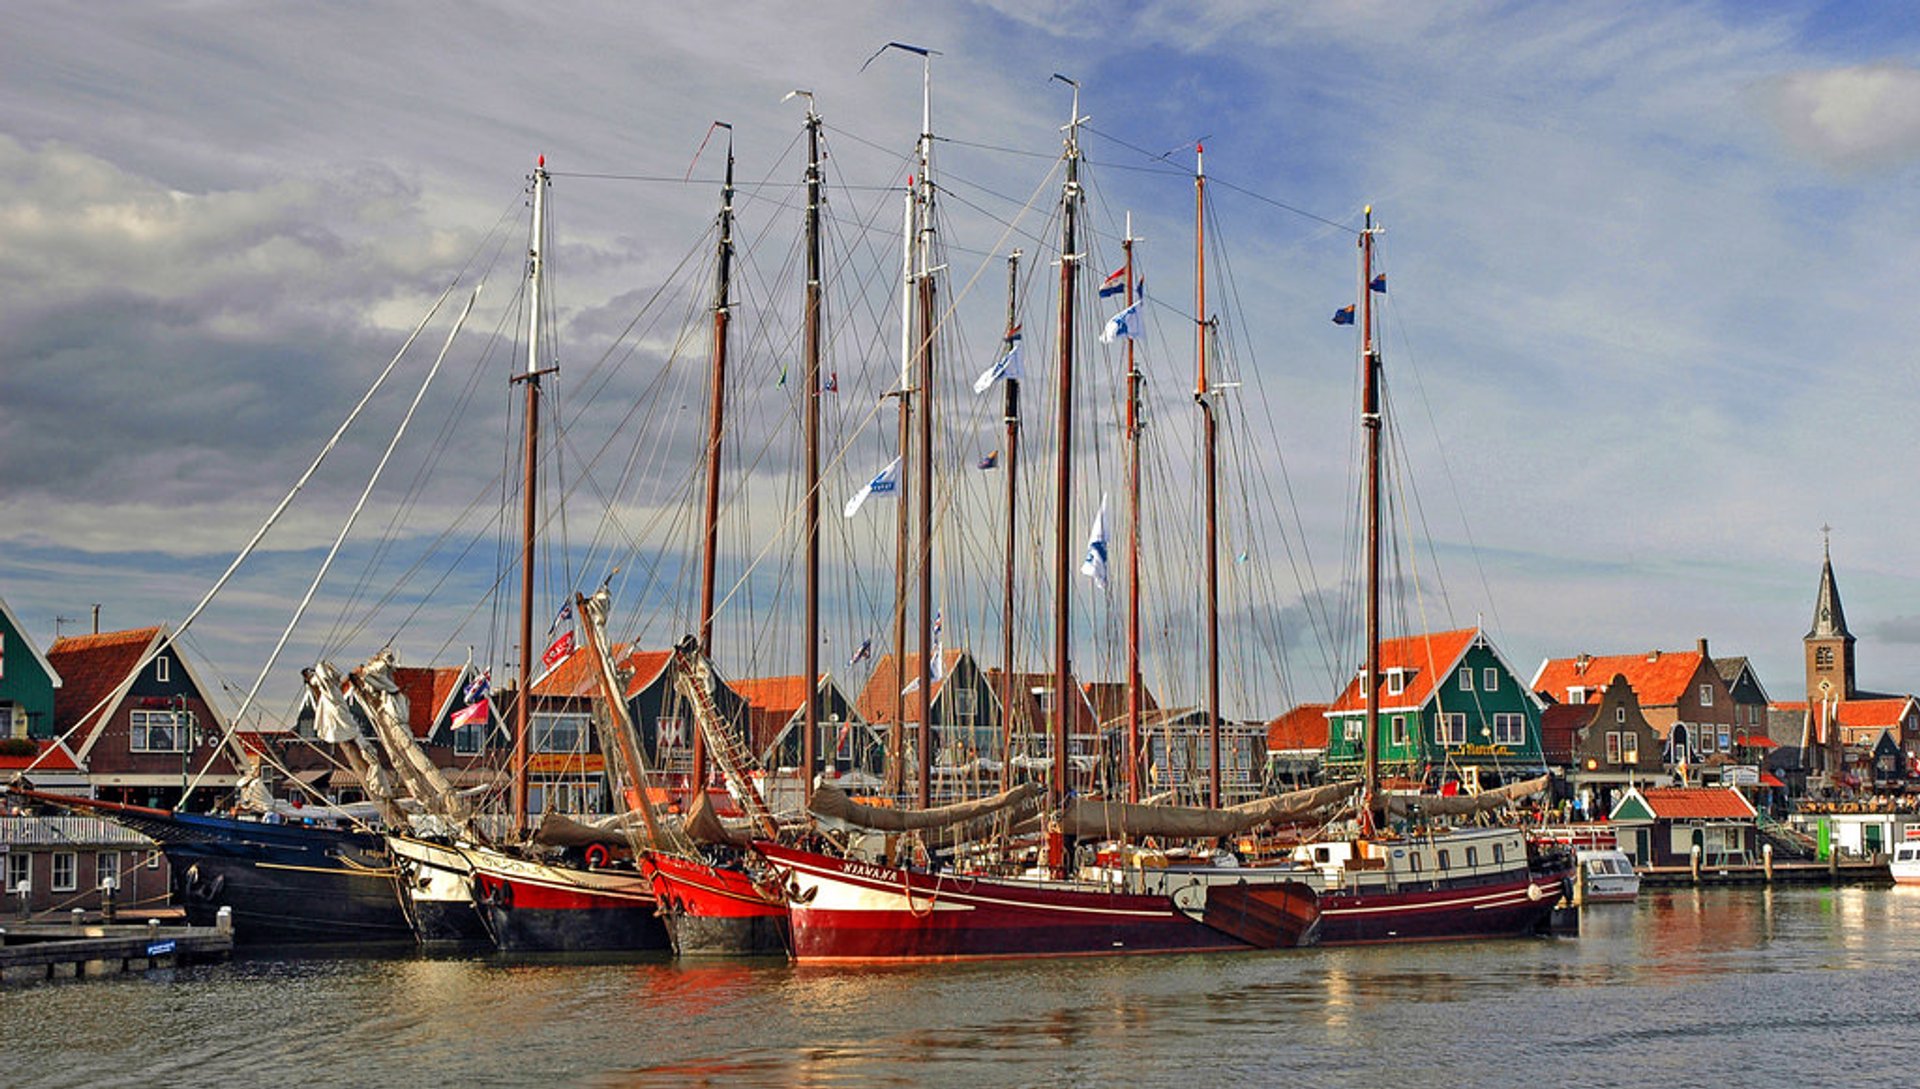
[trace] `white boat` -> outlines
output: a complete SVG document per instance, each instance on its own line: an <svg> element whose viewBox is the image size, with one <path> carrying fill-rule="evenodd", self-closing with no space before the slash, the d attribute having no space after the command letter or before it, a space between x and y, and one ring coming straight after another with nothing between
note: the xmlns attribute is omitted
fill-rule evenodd
<svg viewBox="0 0 1920 1089"><path fill-rule="evenodd" d="M1896 884L1920 884L1920 840L1909 840L1896 843L1889 863L1892 878Z"/></svg>
<svg viewBox="0 0 1920 1089"><path fill-rule="evenodd" d="M1637 897L1641 880L1627 854L1615 847L1577 848L1576 857L1578 877L1583 886L1584 903L1633 902Z"/></svg>

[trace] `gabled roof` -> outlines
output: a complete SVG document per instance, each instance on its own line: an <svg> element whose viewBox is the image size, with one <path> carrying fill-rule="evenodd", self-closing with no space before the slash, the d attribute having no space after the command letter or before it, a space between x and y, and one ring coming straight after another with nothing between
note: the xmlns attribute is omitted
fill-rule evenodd
<svg viewBox="0 0 1920 1089"><path fill-rule="evenodd" d="M1708 659L1697 649L1685 651L1653 651L1643 654L1596 656L1589 655L1545 660L1530 684L1532 690L1562 702L1566 702L1568 689L1578 686L1598 694L1616 674L1624 676L1633 688L1642 707L1674 706L1687 694L1689 685Z"/></svg>
<svg viewBox="0 0 1920 1089"><path fill-rule="evenodd" d="M898 669L894 654L888 652L879 656L855 703L860 715L873 725L889 724L893 721L896 695L917 679L921 660L918 652L904 655L905 670ZM945 684L967 653L964 649L949 649L942 652L939 659L942 666L939 677L932 682L930 700L937 700ZM904 703L906 722L919 722L923 719L920 693L907 691Z"/></svg>
<svg viewBox="0 0 1920 1089"><path fill-rule="evenodd" d="M163 631L159 626L55 639L46 656L65 680L55 704L54 726L57 733L78 751L85 751L89 737L101 720L110 715L134 680L134 670Z"/></svg>
<svg viewBox="0 0 1920 1089"><path fill-rule="evenodd" d="M1878 728L1896 729L1914 702L1912 697L1890 698L1841 700L1837 706L1837 720L1841 726L1851 729Z"/></svg>
<svg viewBox="0 0 1920 1089"><path fill-rule="evenodd" d="M1769 696L1757 673L1753 670L1749 659L1744 656L1712 658L1713 666L1731 691L1738 684L1744 674L1760 693L1763 701L1769 700Z"/></svg>
<svg viewBox="0 0 1920 1089"><path fill-rule="evenodd" d="M1125 717L1128 713L1128 685L1123 681L1092 681L1081 685L1084 696L1093 709L1096 720L1104 725ZM1157 710L1159 706L1150 687L1143 683L1141 687L1141 703L1143 715Z"/></svg>
<svg viewBox="0 0 1920 1089"><path fill-rule="evenodd" d="M6 602L4 598L0 596L0 613L4 613L7 623L19 636L21 642L25 644L27 650L48 676L52 687L57 689L63 687L63 680L60 674L52 665Z"/></svg>
<svg viewBox="0 0 1920 1089"><path fill-rule="evenodd" d="M547 698L597 698L600 694L595 657L583 645L531 684L533 696ZM623 697L630 699L651 686L666 669L672 658L672 650L651 651L635 649L628 645L615 645L611 655L619 669L632 672Z"/></svg>
<svg viewBox="0 0 1920 1089"><path fill-rule="evenodd" d="M1810 639L1828 639L1837 638L1852 642L1853 638L1847 628L1831 562L1830 547L1823 551L1823 565L1811 628L1805 638Z"/></svg>
<svg viewBox="0 0 1920 1089"><path fill-rule="evenodd" d="M1611 820L1683 820L1716 819L1751 820L1757 815L1754 807L1737 789L1717 787L1636 788L1630 790L1616 803Z"/></svg>
<svg viewBox="0 0 1920 1089"><path fill-rule="evenodd" d="M1324 716L1331 705L1322 703L1306 703L1294 707L1267 723L1267 751L1271 753L1294 752L1324 752L1328 746L1328 725Z"/></svg>
<svg viewBox="0 0 1920 1089"><path fill-rule="evenodd" d="M804 674L785 676L735 679L728 682L728 686L746 702L752 710L777 718L783 722L797 714L804 705L807 693ZM829 674L822 672L818 687L823 687L830 682Z"/></svg>
<svg viewBox="0 0 1920 1089"><path fill-rule="evenodd" d="M466 667L440 668L395 666L392 671L394 679L408 702L408 726L414 737L424 740L429 737L434 726L463 689L468 671Z"/></svg>
<svg viewBox="0 0 1920 1089"><path fill-rule="evenodd" d="M37 742L37 751L31 755L10 755L0 752L0 771L71 772L80 770L78 763L67 747L54 740Z"/></svg>
<svg viewBox="0 0 1920 1089"><path fill-rule="evenodd" d="M1017 727L1032 730L1043 729L1047 718L1034 689L1052 691L1057 676L1050 672L1015 672L1011 674L1012 718ZM1072 719L1068 725L1070 734L1085 735L1097 733L1101 725L1086 689L1069 675L1069 684L1074 696ZM983 675L984 684L999 698L1003 670L989 669ZM1169 710L1157 707L1143 716L1143 725L1166 721ZM1183 714L1192 709L1179 709L1176 714Z"/></svg>
<svg viewBox="0 0 1920 1089"><path fill-rule="evenodd" d="M1380 675L1378 679L1377 705L1381 710L1423 707L1433 696L1440 681L1450 675L1480 634L1476 627L1445 632L1416 635L1383 641L1380 646ZM1326 713L1335 714L1364 710L1365 702L1361 676L1357 673ZM1398 694L1388 694L1389 672L1395 669L1402 669L1406 688Z"/></svg>

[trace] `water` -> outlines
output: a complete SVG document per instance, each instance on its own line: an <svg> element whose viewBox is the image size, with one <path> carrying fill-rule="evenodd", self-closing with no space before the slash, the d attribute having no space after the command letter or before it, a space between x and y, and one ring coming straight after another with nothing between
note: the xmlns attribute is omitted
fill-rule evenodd
<svg viewBox="0 0 1920 1089"><path fill-rule="evenodd" d="M579 963L475 957L259 957L141 977L0 992L0 1087L277 1085L616 1086L762 1085L1379 1086L1913 1086L1920 1060L1912 1012L1920 995L1920 888L1649 891L1638 904L1587 908L1580 938L1301 951L1273 954L1027 962L889 969L806 969L779 963Z"/></svg>

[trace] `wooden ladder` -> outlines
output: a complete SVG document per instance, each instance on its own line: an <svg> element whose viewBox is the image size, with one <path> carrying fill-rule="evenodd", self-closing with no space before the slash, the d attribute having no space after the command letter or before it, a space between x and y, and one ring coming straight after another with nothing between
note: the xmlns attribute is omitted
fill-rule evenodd
<svg viewBox="0 0 1920 1089"><path fill-rule="evenodd" d="M709 752L747 815L769 839L778 836L779 826L760 794L749 773L760 766L745 744L728 728L713 699L707 683L709 675L704 661L696 662L694 655L683 648L676 648L674 653L675 683L692 709L696 725L705 741ZM705 782L696 782L696 789L705 790Z"/></svg>

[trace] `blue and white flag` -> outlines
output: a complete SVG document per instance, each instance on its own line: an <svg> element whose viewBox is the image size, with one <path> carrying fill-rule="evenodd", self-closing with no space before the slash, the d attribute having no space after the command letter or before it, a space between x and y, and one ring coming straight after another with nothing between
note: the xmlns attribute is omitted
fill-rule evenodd
<svg viewBox="0 0 1920 1089"><path fill-rule="evenodd" d="M929 673L932 679L939 680L943 677L944 654L943 643L943 610L937 608L931 626L931 660L929 664Z"/></svg>
<svg viewBox="0 0 1920 1089"><path fill-rule="evenodd" d="M470 706L480 702L486 698L490 691L490 669L476 675L466 687L463 693L463 704Z"/></svg>
<svg viewBox="0 0 1920 1089"><path fill-rule="evenodd" d="M849 668L871 658L872 650L871 639L864 639L848 663Z"/></svg>
<svg viewBox="0 0 1920 1089"><path fill-rule="evenodd" d="M1101 343L1110 343L1120 338L1139 339L1140 323L1139 309L1142 299L1130 305L1108 320L1100 336Z"/></svg>
<svg viewBox="0 0 1920 1089"><path fill-rule="evenodd" d="M852 518L870 496L895 497L899 489L899 473L902 459L898 456L848 500L843 509L843 517Z"/></svg>
<svg viewBox="0 0 1920 1089"><path fill-rule="evenodd" d="M548 634L549 638L553 637L563 623L569 623L573 618L573 605L570 601L563 604L550 626Z"/></svg>
<svg viewBox="0 0 1920 1089"><path fill-rule="evenodd" d="M1011 336L1011 345L1003 356L977 378L973 386L975 394L985 393L996 382L1002 379L1020 380L1025 378L1022 362L1022 347L1023 341L1020 333L1016 330Z"/></svg>
<svg viewBox="0 0 1920 1089"><path fill-rule="evenodd" d="M1107 498L1103 492L1102 501L1091 531L1080 572L1092 578L1099 589L1105 591L1108 587L1108 544L1106 526Z"/></svg>
<svg viewBox="0 0 1920 1089"><path fill-rule="evenodd" d="M1387 281L1385 273L1379 273L1370 282L1369 286L1372 291L1383 294L1387 293Z"/></svg>

